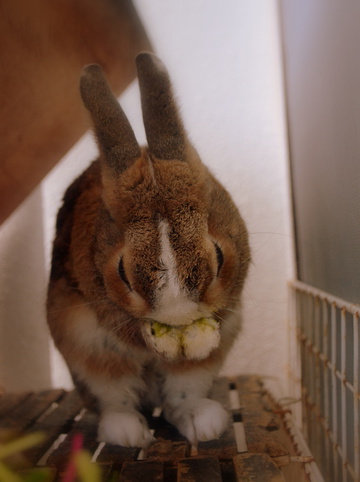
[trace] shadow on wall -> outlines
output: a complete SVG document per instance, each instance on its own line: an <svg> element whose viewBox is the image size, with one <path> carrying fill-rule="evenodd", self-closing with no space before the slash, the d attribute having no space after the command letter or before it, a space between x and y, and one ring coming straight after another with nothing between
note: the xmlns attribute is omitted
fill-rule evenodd
<svg viewBox="0 0 360 482"><path fill-rule="evenodd" d="M47 273L45 268L42 208L42 198L41 189L37 188L3 226L0 232L0 241L1 247L0 262L0 386L5 386L7 391L38 390L51 386L49 343L48 326L44 326Z"/></svg>

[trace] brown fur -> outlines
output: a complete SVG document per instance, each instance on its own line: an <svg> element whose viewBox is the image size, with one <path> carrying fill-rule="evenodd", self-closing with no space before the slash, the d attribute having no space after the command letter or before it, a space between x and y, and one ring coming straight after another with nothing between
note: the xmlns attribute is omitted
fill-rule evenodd
<svg viewBox="0 0 360 482"><path fill-rule="evenodd" d="M92 116L101 156L67 190L58 217L48 298L48 322L56 344L64 356L74 376L74 381L91 393L91 384L86 378L118 380L125 376L140 376L144 368L140 359L151 360L166 373L185 373L200 367L209 370L220 365L234 339L226 325L228 311L236 306L246 277L250 256L246 227L229 195L203 164L188 140L173 99L169 78L159 61L149 54L140 54L138 63L144 120L149 147L140 149L124 113L111 93L100 69L95 66L88 67L82 76L81 91L84 102ZM165 219L169 228L168 237L174 255L180 284L191 300L210 311L220 320L222 337L219 347L203 361L181 359L171 362L149 351L142 334L141 324L156 308L156 290L162 270L159 225ZM214 243L221 247L224 259L220 272ZM118 272L121 258L123 274Z"/></svg>

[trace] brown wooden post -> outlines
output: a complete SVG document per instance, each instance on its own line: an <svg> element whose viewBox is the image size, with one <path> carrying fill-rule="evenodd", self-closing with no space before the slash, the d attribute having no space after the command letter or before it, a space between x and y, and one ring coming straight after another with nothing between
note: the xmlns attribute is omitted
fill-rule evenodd
<svg viewBox="0 0 360 482"><path fill-rule="evenodd" d="M134 58L139 51L150 50L149 42L135 10L130 0L33 0L3 0L0 4L0 223L16 208L89 127L88 118L80 100L79 89L79 77L83 66L89 63L99 63L104 70L114 92L119 95L135 77Z"/></svg>

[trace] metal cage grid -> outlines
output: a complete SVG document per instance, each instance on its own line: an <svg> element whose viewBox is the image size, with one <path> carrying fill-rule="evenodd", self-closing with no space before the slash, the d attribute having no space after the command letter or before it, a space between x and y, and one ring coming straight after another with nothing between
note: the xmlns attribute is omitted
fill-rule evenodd
<svg viewBox="0 0 360 482"><path fill-rule="evenodd" d="M290 317L290 378L293 396L301 399L301 403L294 413L296 421L301 427L306 440L325 480L331 482L360 482L360 437L359 416L360 402L359 385L360 381L359 368L359 324L360 306L352 304L298 281L294 281L290 287L291 310Z"/></svg>

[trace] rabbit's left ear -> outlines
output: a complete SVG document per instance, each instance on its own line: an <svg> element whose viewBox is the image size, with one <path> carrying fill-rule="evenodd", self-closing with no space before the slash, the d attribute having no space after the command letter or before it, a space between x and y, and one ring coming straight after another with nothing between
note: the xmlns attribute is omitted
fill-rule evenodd
<svg viewBox="0 0 360 482"><path fill-rule="evenodd" d="M117 176L127 169L140 155L141 151L129 122L117 100L114 96L100 66L96 64L91 64L84 68L81 76L80 85L80 90L83 102L85 106L89 111L91 115L100 150L102 153L105 164L109 167L111 172Z"/></svg>
<svg viewBox="0 0 360 482"><path fill-rule="evenodd" d="M145 130L148 143L149 150L157 159L172 160L186 160L187 137L173 94L170 78L166 69L160 59L151 53L143 52L138 55L136 59L141 97L142 110Z"/></svg>

